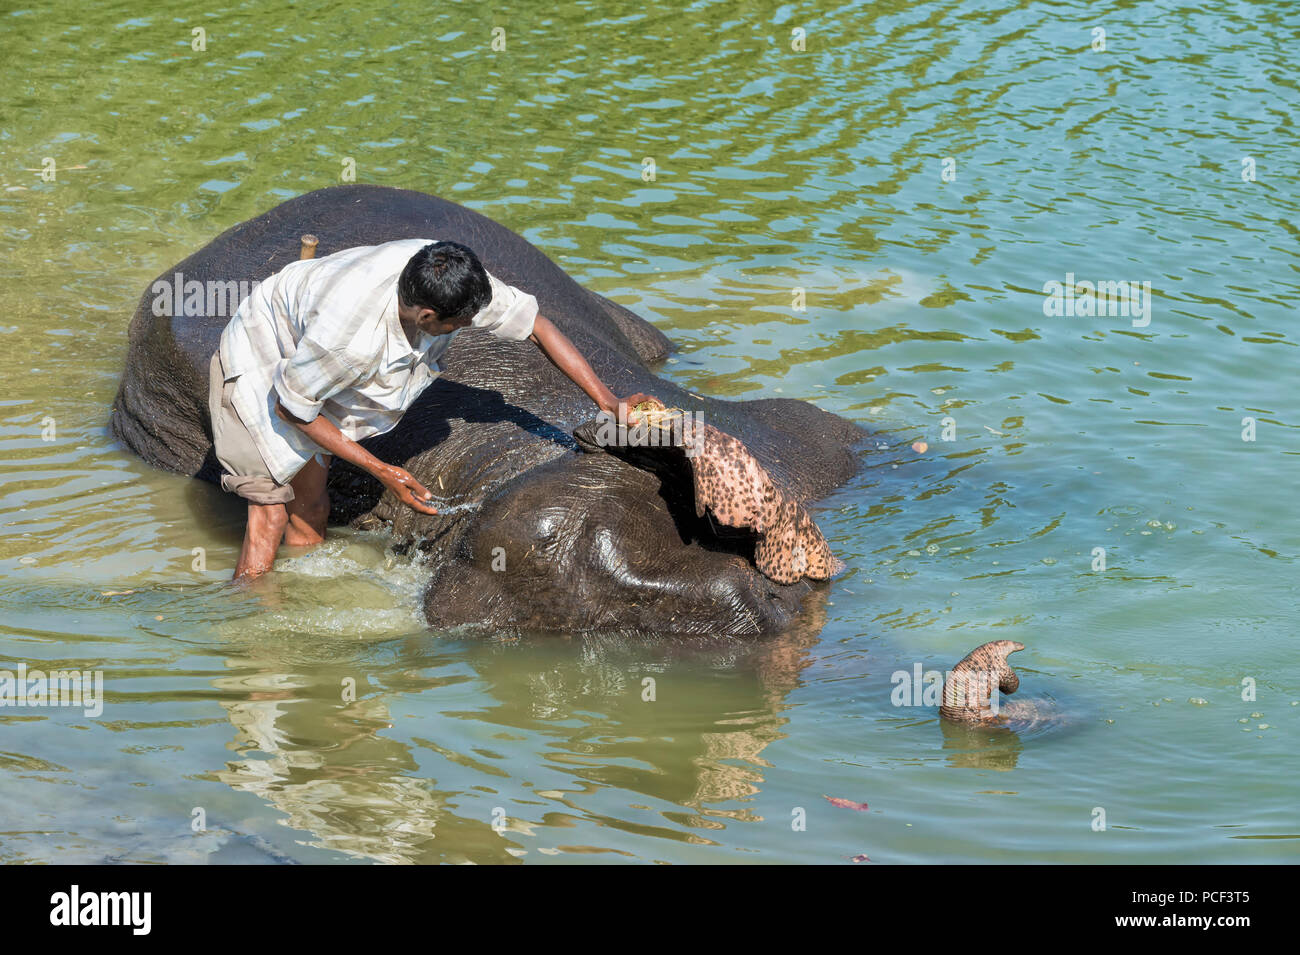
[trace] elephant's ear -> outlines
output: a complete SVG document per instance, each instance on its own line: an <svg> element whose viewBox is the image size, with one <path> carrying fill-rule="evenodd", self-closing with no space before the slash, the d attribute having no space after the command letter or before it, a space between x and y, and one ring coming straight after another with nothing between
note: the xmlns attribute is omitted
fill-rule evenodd
<svg viewBox="0 0 1300 955"><path fill-rule="evenodd" d="M796 501L786 500L756 548L755 563L765 575L779 582L792 582L804 576L815 579L829 579L844 569L845 565L833 554L828 543L811 517Z"/></svg>
<svg viewBox="0 0 1300 955"><path fill-rule="evenodd" d="M698 424L695 429L692 453L687 457L694 472L697 513L703 514L706 507L722 523L735 527L750 527L760 536L755 551L755 564L764 575L780 583L793 583L805 577L827 579L845 567L833 554L820 530L802 505L779 488L741 441L708 425Z"/></svg>
<svg viewBox="0 0 1300 955"><path fill-rule="evenodd" d="M779 493L766 471L739 440L708 425L698 425L692 432L688 458L693 470L697 515L703 516L706 506L720 522L732 527L748 527L761 534L772 526L776 515Z"/></svg>
<svg viewBox="0 0 1300 955"><path fill-rule="evenodd" d="M575 429L574 436L583 451L612 453L633 465L654 471L666 481L676 484L689 482L693 490L696 516L712 515L712 519L729 527L751 530L756 536L754 562L759 571L776 582L790 584L803 578L828 579L845 567L833 554L822 533L802 505L779 488L759 462L738 439L702 422L690 422L687 427L653 432L652 441L646 441L647 429L619 427L608 419L598 418Z"/></svg>

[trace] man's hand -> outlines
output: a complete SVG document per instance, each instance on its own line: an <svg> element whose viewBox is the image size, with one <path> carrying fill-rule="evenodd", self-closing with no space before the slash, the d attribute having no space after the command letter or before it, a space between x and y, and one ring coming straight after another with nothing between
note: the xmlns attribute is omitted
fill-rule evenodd
<svg viewBox="0 0 1300 955"><path fill-rule="evenodd" d="M371 473L402 503L421 513L428 515L437 515L437 510L428 502L432 495L408 471L396 466L384 465Z"/></svg>
<svg viewBox="0 0 1300 955"><path fill-rule="evenodd" d="M276 411L279 417L291 423L325 451L370 473L395 495L400 502L423 514L434 515L438 512L427 502L431 495L408 471L381 461L348 437L344 436L335 425L323 416L318 416L309 422L302 421L290 413L277 401Z"/></svg>
<svg viewBox="0 0 1300 955"><path fill-rule="evenodd" d="M661 410L665 407L658 398L639 393L622 399L614 399L611 393L608 399L599 404L601 410L613 416L620 422L630 422L637 413L633 407L644 402L650 402Z"/></svg>

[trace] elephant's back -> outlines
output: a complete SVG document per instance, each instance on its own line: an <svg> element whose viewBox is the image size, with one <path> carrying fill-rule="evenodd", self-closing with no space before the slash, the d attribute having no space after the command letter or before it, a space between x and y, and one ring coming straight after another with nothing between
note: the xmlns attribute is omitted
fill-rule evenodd
<svg viewBox="0 0 1300 955"><path fill-rule="evenodd" d="M535 284L534 274L560 270L542 253L513 231L470 209L438 197L404 189L367 185L346 185L313 191L285 202L259 216L231 227L159 278L167 282L175 271L183 274L185 281L259 283L299 258L302 236L309 233L318 237L317 257L355 247L413 238L430 238L460 242L475 250L489 270L511 284L521 284L524 274ZM171 320L171 332L178 348L192 367L203 372L232 313L227 309L218 314L185 311ZM153 298L146 293L142 308Z"/></svg>
<svg viewBox="0 0 1300 955"><path fill-rule="evenodd" d="M545 314L565 317L558 324L575 339L594 337L626 363L638 363L647 343L631 343L609 311L537 248L510 229L457 203L415 191L368 185L348 185L322 189L291 199L252 219L236 224L166 271L145 289L130 325L128 355L110 426L117 438L150 463L173 471L215 479L207 401L208 366L224 329L246 291L300 257L301 236L311 233L319 238L318 257L358 246L411 238L450 240L470 246L492 274L535 295ZM205 292L189 298L184 289L193 283Z"/></svg>

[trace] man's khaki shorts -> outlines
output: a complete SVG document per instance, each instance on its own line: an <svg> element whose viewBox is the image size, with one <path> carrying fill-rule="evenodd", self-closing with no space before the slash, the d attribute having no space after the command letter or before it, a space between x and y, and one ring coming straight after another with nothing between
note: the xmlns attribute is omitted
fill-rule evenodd
<svg viewBox="0 0 1300 955"><path fill-rule="evenodd" d="M236 494L255 504L289 503L295 496L292 486L275 482L256 447L248 430L231 403L231 398L237 378L226 382L218 351L213 357L210 364L209 404L216 456L225 472L221 480L222 489Z"/></svg>

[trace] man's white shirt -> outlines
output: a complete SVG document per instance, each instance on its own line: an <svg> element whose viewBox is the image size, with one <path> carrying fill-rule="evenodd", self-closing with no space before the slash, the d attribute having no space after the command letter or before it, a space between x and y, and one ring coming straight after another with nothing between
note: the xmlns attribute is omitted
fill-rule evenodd
<svg viewBox="0 0 1300 955"><path fill-rule="evenodd" d="M421 331L414 347L408 341L397 314L397 280L409 259L433 239L412 239L349 249L325 257L294 262L259 284L241 304L221 336L220 355L226 381L237 379L231 399L276 482L287 483L321 448L274 412L277 401L299 420L309 421L322 414L344 434L355 441L393 429L408 408L441 371L439 360L457 334L431 336ZM472 324L507 340L521 341L531 336L538 309L536 298L504 283L488 273L493 299L473 317Z"/></svg>

